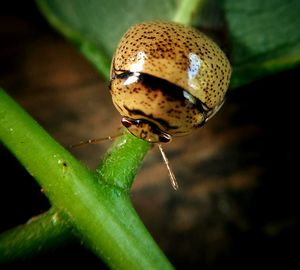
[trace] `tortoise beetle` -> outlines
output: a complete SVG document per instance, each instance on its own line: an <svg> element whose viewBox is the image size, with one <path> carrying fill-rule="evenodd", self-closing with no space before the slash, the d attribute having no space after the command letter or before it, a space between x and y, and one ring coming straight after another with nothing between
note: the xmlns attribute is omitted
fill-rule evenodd
<svg viewBox="0 0 300 270"><path fill-rule="evenodd" d="M171 22L145 22L133 26L126 32L120 41L112 60L110 76L110 87L113 103L122 116L122 124L135 136L152 143L170 142L173 137L186 135L201 126L217 112L223 104L225 94L229 84L231 73L231 66L226 56L216 43L204 34L193 28Z"/></svg>

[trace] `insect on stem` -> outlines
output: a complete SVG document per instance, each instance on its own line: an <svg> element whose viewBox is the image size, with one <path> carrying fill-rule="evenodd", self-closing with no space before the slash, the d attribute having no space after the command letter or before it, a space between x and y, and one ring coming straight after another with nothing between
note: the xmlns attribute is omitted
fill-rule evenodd
<svg viewBox="0 0 300 270"><path fill-rule="evenodd" d="M173 190L178 190L179 187L174 173L169 164L168 158L167 158L163 149L161 145L162 144L158 144L159 149L165 163L167 167L169 174L172 186L175 189Z"/></svg>

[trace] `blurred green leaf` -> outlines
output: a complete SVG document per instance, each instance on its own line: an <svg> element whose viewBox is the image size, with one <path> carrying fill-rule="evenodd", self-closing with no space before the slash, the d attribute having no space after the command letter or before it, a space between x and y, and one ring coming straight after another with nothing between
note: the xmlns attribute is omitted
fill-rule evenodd
<svg viewBox="0 0 300 270"><path fill-rule="evenodd" d="M300 0L285 1L279 0L219 0L167 0L163 1L159 0L125 0L121 1L117 0L104 1L96 0L85 1L79 0L67 1L51 0L38 0L39 6L50 22L66 36L76 43L89 60L95 64L100 72L108 79L110 60L119 40L128 27L137 22L149 20L170 20L181 21L188 24L192 23L206 29L223 33L221 37L227 36L229 40L222 40L229 46L228 50L233 66L233 74L231 87L237 87L250 82L260 77L295 66L300 63L300 18L299 14L300 8ZM220 10L223 11L224 19L220 24Z"/></svg>
<svg viewBox="0 0 300 270"><path fill-rule="evenodd" d="M78 45L80 49L98 68L103 75L108 78L111 59L118 42L124 33L131 25L140 21L158 19L167 20L171 20L175 14L176 4L177 0L169 0L165 1L157 0L146 1L142 0L129 1L109 0L111 1L101 0L93 0L87 1L75 0L71 1L49 0L39 0L37 3L50 22L60 31Z"/></svg>
<svg viewBox="0 0 300 270"><path fill-rule="evenodd" d="M294 0L285 1L279 0L242 0L238 1L234 0L223 0L224 14L228 25L229 37L231 45L231 54L234 71L234 75L232 79L232 86L235 87L252 81L259 77L295 66L300 63L300 0Z"/></svg>

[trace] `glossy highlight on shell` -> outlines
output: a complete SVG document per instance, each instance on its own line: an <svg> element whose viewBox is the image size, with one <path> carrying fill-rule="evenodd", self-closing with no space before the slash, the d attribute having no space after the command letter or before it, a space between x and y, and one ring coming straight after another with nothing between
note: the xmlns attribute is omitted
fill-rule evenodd
<svg viewBox="0 0 300 270"><path fill-rule="evenodd" d="M150 142L165 142L170 141L172 137L186 135L205 123L221 106L229 84L231 69L229 61L218 45L205 35L193 28L170 22L146 22L132 26L122 38L113 57L111 69L111 81L110 88L114 104L123 117L122 123L134 135Z"/></svg>

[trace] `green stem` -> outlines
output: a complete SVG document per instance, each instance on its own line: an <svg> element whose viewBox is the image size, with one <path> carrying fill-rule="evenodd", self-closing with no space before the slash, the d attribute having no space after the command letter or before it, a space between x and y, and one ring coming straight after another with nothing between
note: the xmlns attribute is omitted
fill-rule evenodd
<svg viewBox="0 0 300 270"><path fill-rule="evenodd" d="M4 92L0 90L0 139L11 151L40 184L53 205L67 217L73 225L81 241L91 249L113 269L172 269L171 265L152 238L140 220L131 204L126 191L107 183L106 179L101 179L102 174L97 174L90 171L78 161L67 151L55 141L21 108ZM125 159L131 159L135 150L140 152L141 148L127 149L126 145L132 148L132 144L117 144L113 147L119 148ZM139 167L141 160L136 159L135 169ZM132 136L132 140L136 140L136 145L141 142ZM147 152L148 147L143 147L144 151ZM110 152L117 154L117 149Z"/></svg>
<svg viewBox="0 0 300 270"><path fill-rule="evenodd" d="M107 152L105 156L104 161L98 166L97 171L100 176L105 182L113 185L119 187L124 190L129 190L133 182L141 161L151 146L148 142L139 139L128 133L120 137L116 140L113 146Z"/></svg>
<svg viewBox="0 0 300 270"><path fill-rule="evenodd" d="M32 256L43 252L49 249L60 245L73 238L70 224L66 223L66 219L59 214L56 209L51 209L43 214L36 217L32 218L25 224L12 229L0 235L0 263L6 263L18 260L27 259Z"/></svg>
<svg viewBox="0 0 300 270"><path fill-rule="evenodd" d="M179 2L179 6L172 20L172 21L186 25L191 25L192 19L193 19L193 15L202 7L205 1L206 0L182 0Z"/></svg>

